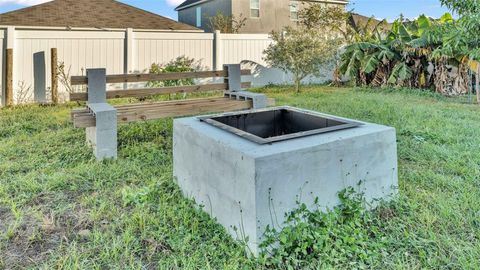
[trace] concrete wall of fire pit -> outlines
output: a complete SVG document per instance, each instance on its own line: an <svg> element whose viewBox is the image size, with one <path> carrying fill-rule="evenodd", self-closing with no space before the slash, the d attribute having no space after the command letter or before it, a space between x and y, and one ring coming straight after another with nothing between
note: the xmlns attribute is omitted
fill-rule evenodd
<svg viewBox="0 0 480 270"><path fill-rule="evenodd" d="M258 245L261 241L266 225L278 228L284 220L284 215L298 207L297 200L312 206L316 197L324 209L331 208L339 204L338 193L348 187L364 193L367 200L390 199L396 192L398 186L396 133L394 128L369 123L353 128L261 145L201 121L197 117L174 120L174 176L186 196L193 199L230 232L232 236L238 239L249 239L248 245L253 254L259 254Z"/></svg>

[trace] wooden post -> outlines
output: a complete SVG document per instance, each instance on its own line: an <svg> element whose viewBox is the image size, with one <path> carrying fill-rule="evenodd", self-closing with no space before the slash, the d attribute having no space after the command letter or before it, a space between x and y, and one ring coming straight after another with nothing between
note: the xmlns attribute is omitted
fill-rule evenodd
<svg viewBox="0 0 480 270"><path fill-rule="evenodd" d="M477 69L475 75L475 88L477 100L477 103L480 104L480 64L477 64Z"/></svg>
<svg viewBox="0 0 480 270"><path fill-rule="evenodd" d="M51 87L52 101L54 104L58 104L58 63L57 48L52 48L51 51Z"/></svg>
<svg viewBox="0 0 480 270"><path fill-rule="evenodd" d="M134 73L134 65L133 61L134 57L134 33L133 28L128 28L126 29L125 38L125 46L124 50L125 50L124 56L125 54L124 69L124 74ZM123 86L124 90L128 90L128 83L124 83Z"/></svg>
<svg viewBox="0 0 480 270"><path fill-rule="evenodd" d="M13 104L13 49L7 49L6 52L6 79L5 96L5 100L6 106L12 106Z"/></svg>

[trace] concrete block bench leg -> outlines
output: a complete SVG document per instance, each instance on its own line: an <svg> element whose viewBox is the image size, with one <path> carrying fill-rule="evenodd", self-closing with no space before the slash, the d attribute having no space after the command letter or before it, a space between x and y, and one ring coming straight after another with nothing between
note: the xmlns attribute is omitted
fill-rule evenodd
<svg viewBox="0 0 480 270"><path fill-rule="evenodd" d="M262 109L267 107L268 99L264 94L252 93L253 92L244 91L241 87L241 64L227 64L223 66L225 71L226 70L228 74L224 82L228 84L228 91L226 91L225 96L231 98L241 100L252 100L253 105L253 109Z"/></svg>
<svg viewBox="0 0 480 270"><path fill-rule="evenodd" d="M89 108L96 117L96 126L87 128L86 133L87 142L93 149L95 157L99 160L110 158L117 159L117 110L109 104L103 103L94 103L88 105Z"/></svg>
<svg viewBox="0 0 480 270"><path fill-rule="evenodd" d="M86 135L87 143L92 146L95 157L99 160L110 158L117 159L117 110L106 102L106 69L87 69L88 85L88 101L87 105L90 111L95 115L96 121L96 127L88 127L86 130Z"/></svg>

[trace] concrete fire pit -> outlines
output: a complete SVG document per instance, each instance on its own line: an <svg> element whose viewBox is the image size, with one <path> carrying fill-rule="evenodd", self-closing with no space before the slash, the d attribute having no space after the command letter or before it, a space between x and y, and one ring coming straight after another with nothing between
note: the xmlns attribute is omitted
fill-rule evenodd
<svg viewBox="0 0 480 270"><path fill-rule="evenodd" d="M316 197L324 210L339 205L338 192L350 187L365 194L366 200L389 199L394 195L398 184L397 175L397 153L395 128L356 121L289 107L276 108L203 117L195 117L174 120L174 175L185 195L204 206L204 210L217 220L236 238L244 240L248 238L248 244L251 251L256 255L266 226L270 225L278 228L284 220L284 214L298 208L297 200L312 206Z"/></svg>

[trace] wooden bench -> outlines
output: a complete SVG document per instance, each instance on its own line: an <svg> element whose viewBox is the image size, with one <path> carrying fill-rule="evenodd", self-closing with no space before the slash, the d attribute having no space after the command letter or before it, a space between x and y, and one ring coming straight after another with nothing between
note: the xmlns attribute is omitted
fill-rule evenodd
<svg viewBox="0 0 480 270"><path fill-rule="evenodd" d="M76 128L86 128L87 141L93 148L96 159L117 158L117 124L171 117L187 116L208 113L265 108L269 102L265 95L244 91L243 89L251 87L251 82L241 82L241 76L251 75L251 70L241 70L239 65L225 65L224 70L176 73L146 74L106 75L106 69L87 69L87 76L72 76L71 85L87 85L87 93L70 93L70 101L87 101L86 108L72 110L73 123ZM184 79L203 79L206 78L223 78L223 82L197 85L119 90L106 91L107 83L133 83L153 81L179 80ZM130 97L141 98L157 95L163 95L179 93L194 93L222 91L223 97L216 97L144 103L111 106L107 103L107 99L126 98Z"/></svg>

